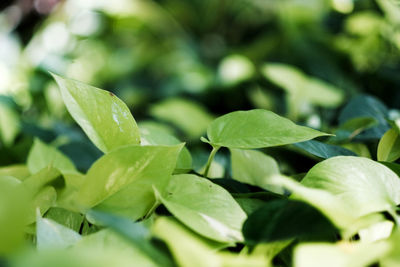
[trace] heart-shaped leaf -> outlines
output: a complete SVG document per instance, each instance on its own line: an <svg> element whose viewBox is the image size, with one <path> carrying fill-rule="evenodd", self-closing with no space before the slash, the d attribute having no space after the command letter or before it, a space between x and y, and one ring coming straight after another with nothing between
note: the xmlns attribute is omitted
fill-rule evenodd
<svg viewBox="0 0 400 267"><path fill-rule="evenodd" d="M246 149L276 146L300 142L312 139L316 137L330 135L310 128L296 125L291 121L267 110L256 109L254 110L232 112L218 118L211 123L207 130L207 135L210 143L214 146L222 146L232 148L241 148Z"/></svg>
<svg viewBox="0 0 400 267"><path fill-rule="evenodd" d="M171 179L165 191L164 195L159 196L161 201L167 208L174 215L187 226L196 232L211 239L222 242L234 242L243 240L241 229L243 223L247 216L229 193L224 189L206 179L194 175L186 174L174 175Z"/></svg>
<svg viewBox="0 0 400 267"><path fill-rule="evenodd" d="M53 76L60 88L62 97L67 108L71 115L80 126L90 139L98 148L104 152L108 152L121 146L132 144L140 144L140 139L139 130L134 119L125 103L112 93L80 82L53 74Z"/></svg>

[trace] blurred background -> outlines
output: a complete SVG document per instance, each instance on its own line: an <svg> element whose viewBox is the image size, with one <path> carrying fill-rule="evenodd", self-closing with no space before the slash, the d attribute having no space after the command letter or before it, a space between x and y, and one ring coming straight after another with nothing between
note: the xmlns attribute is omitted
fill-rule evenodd
<svg viewBox="0 0 400 267"><path fill-rule="evenodd" d="M25 162L33 139L37 137L58 147L71 158L81 171L85 171L102 154L90 142L68 114L49 71L112 91L128 105L141 128L155 127L173 134L187 143L193 157L195 170L207 160L209 147L199 141L211 120L230 111L258 108L271 110L300 124L337 134L336 143L369 157L371 148L388 128L387 118L398 117L400 106L400 2L396 0L128 0L23 0L9 1L1 0L0 5L0 166ZM295 162L299 152L272 148L268 152L281 161L286 172L307 170L314 163ZM373 118L373 124L370 120L358 121L358 128L344 123L352 118ZM228 164L223 150L217 160L221 165ZM351 145L347 144L355 130L360 130ZM224 176L223 170L216 167L216 176Z"/></svg>

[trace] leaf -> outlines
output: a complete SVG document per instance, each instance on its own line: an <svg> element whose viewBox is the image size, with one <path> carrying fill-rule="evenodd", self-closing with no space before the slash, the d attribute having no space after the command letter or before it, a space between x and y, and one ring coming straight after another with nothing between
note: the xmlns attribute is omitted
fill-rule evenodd
<svg viewBox="0 0 400 267"><path fill-rule="evenodd" d="M87 253L92 253L98 257L108 260L109 266L130 266L128 265L153 267L163 265L156 264L157 259L152 259L130 242L109 229L104 229L84 237L71 249L74 251L83 251Z"/></svg>
<svg viewBox="0 0 400 267"><path fill-rule="evenodd" d="M49 209L49 211L45 214L45 218L53 221L77 232L79 232L82 222L83 224L84 216L78 213L74 212L62 208L56 207L54 207Z"/></svg>
<svg viewBox="0 0 400 267"><path fill-rule="evenodd" d="M71 115L80 126L94 144L102 151L106 153L121 146L132 144L140 144L140 139L139 130L134 119L131 114L128 108L120 99L110 92L73 80L65 78L52 74L60 88L62 97L67 108Z"/></svg>
<svg viewBox="0 0 400 267"><path fill-rule="evenodd" d="M379 125L379 123L377 119L373 117L363 116L359 117L352 118L347 120L339 126L339 128L335 131L335 135L337 135L332 139L337 142L348 141L356 137L360 134L367 130Z"/></svg>
<svg viewBox="0 0 400 267"><path fill-rule="evenodd" d="M221 245L215 242L202 238L174 220L162 216L161 218L157 219L154 225L153 230L157 236L161 238L166 242L179 266L188 267L207 267L211 266L213 267L236 266L240 267L247 266L261 266L266 267L270 266L267 258L263 255L248 255L243 253L239 254L224 251L220 252L215 251L215 248Z"/></svg>
<svg viewBox="0 0 400 267"><path fill-rule="evenodd" d="M388 168L383 165L366 158L347 156L339 156L324 161L315 165L307 174L304 178L301 183L305 186L316 189L321 189L331 193L339 200L344 202L353 213L354 216L359 217L375 212L384 211L394 211L395 207L400 203L400 180L398 176Z"/></svg>
<svg viewBox="0 0 400 267"><path fill-rule="evenodd" d="M36 226L37 248L40 250L49 249L66 248L74 244L80 240L81 236L76 232L50 219L41 218L41 216L37 216L36 222Z"/></svg>
<svg viewBox="0 0 400 267"><path fill-rule="evenodd" d="M232 148L241 148L246 149L267 147L276 146L300 142L312 139L316 137L330 135L307 127L296 125L291 121L267 110L256 109L254 110L232 112L218 118L211 123L207 130L207 134L210 143L214 146L222 146Z"/></svg>
<svg viewBox="0 0 400 267"><path fill-rule="evenodd" d="M0 255L4 257L10 253L15 253L15 250L23 243L24 237L24 228L27 220L27 216L29 201L24 192L20 190L20 186L21 182L16 178L9 176L0 176L0 251Z"/></svg>
<svg viewBox="0 0 400 267"><path fill-rule="evenodd" d="M243 240L241 229L243 223L247 216L230 194L223 188L203 178L189 174L173 175L164 193L160 198L161 201L173 215L190 228L201 235L220 242L235 242Z"/></svg>
<svg viewBox="0 0 400 267"><path fill-rule="evenodd" d="M244 224L243 231L247 244L254 245L258 243L289 240L299 238L305 238L308 240L331 240L335 237L336 229L328 219L315 208L303 202L291 200L281 199L272 201L267 203L250 215Z"/></svg>
<svg viewBox="0 0 400 267"><path fill-rule="evenodd" d="M377 125L364 131L357 136L357 139L365 140L372 139L380 139L385 132L390 128L386 120L388 114L388 110L386 106L379 100L371 96L367 95L359 95L350 100L342 110L339 116L339 124L343 125L345 123L349 120L354 119L360 117L366 117L373 118L377 121Z"/></svg>
<svg viewBox="0 0 400 267"><path fill-rule="evenodd" d="M396 161L399 157L400 159L400 142L399 133L394 129L389 129L383 136L379 142L377 152L377 157L378 161L384 161L391 162Z"/></svg>
<svg viewBox="0 0 400 267"><path fill-rule="evenodd" d="M160 129L160 127L154 126L148 124L148 125L140 127L141 138L142 142L140 143L143 145L176 145L182 143L181 141L171 134L167 132ZM183 147L178 157L176 168L178 172L184 172L189 171L192 167L192 158L189 151L186 147Z"/></svg>
<svg viewBox="0 0 400 267"><path fill-rule="evenodd" d="M264 65L262 68L262 73L275 84L281 87L290 94L295 96L296 99L300 99L316 105L327 107L336 107L344 100L344 94L342 90L322 80L307 76L298 69L292 66L278 63L270 63Z"/></svg>
<svg viewBox="0 0 400 267"><path fill-rule="evenodd" d="M16 178L22 181L31 175L26 165L20 164L14 164L16 165L11 165L3 167L0 168L0 176L11 176Z"/></svg>
<svg viewBox="0 0 400 267"><path fill-rule="evenodd" d="M55 148L44 143L39 139L35 139L32 147L29 153L27 161L27 165L29 170L32 174L36 173L46 167L51 165L56 168L62 172L75 172L77 171L73 163L63 154Z"/></svg>
<svg viewBox="0 0 400 267"><path fill-rule="evenodd" d="M245 183L263 188L267 190L273 191L278 189L268 186L268 179L272 176L280 173L278 165L276 161L271 157L262 153L263 152L252 150L230 149L231 154L232 178L240 182Z"/></svg>
<svg viewBox="0 0 400 267"><path fill-rule="evenodd" d="M368 215L360 217L344 199L342 199L340 195L336 195L326 190L308 187L285 176L280 175L273 177L270 181L273 186L279 186L291 192L290 198L303 201L315 207L333 222L336 226L342 230L343 236L349 238L356 234L358 230L362 229L382 219L382 216L375 216L376 212Z"/></svg>
<svg viewBox="0 0 400 267"><path fill-rule="evenodd" d="M312 140L294 144L294 146L303 150L304 150L313 155L324 159L342 155L345 156L355 156L357 155L353 152L345 148L336 145L326 144L318 141Z"/></svg>
<svg viewBox="0 0 400 267"><path fill-rule="evenodd" d="M388 243L376 243L368 244L356 242L341 242L336 244L322 243L303 243L296 247L294 253L294 267L318 267L322 266L331 267L345 267L349 266L356 267L363 267L372 265L379 260L379 258L386 254L389 249Z"/></svg>
<svg viewBox="0 0 400 267"><path fill-rule="evenodd" d="M14 142L15 138L16 138L20 131L20 119L18 114L16 110L8 103L2 99L0 99L0 136L1 140L5 146L11 146Z"/></svg>
<svg viewBox="0 0 400 267"><path fill-rule="evenodd" d="M115 150L105 155L95 162L89 170L86 177L83 182L78 193L77 198L80 204L87 208L95 207L100 210L113 212L113 213L127 216L135 220L145 215L154 204L155 200L153 186L157 186L161 192L166 187L169 177L172 173L176 164L177 157L182 148L182 144L171 146L144 146L132 145L123 147Z"/></svg>
<svg viewBox="0 0 400 267"><path fill-rule="evenodd" d="M159 263L160 266L172 266L172 264L168 258L160 251L159 251L149 243L150 233L148 229L141 223L136 223L126 218L121 217L97 211L92 210L88 212L89 216L93 218L104 226L108 227L130 242L139 251L144 255L151 259L156 263Z"/></svg>
<svg viewBox="0 0 400 267"><path fill-rule="evenodd" d="M157 118L171 123L175 125L183 131L187 135L191 138L198 137L206 131L207 127L214 117L208 113L205 108L198 104L185 99L173 98L174 99L169 99L153 106L150 111L151 115Z"/></svg>
<svg viewBox="0 0 400 267"><path fill-rule="evenodd" d="M204 238L182 225L177 221L168 217L159 217L152 228L153 233L167 244L179 266L198 267L219 266L219 259L213 248L219 243Z"/></svg>
<svg viewBox="0 0 400 267"><path fill-rule="evenodd" d="M40 191L43 187L56 184L59 180L63 180L63 178L58 170L50 166L49 166L42 169L29 177L23 181L22 186L32 195L34 195Z"/></svg>

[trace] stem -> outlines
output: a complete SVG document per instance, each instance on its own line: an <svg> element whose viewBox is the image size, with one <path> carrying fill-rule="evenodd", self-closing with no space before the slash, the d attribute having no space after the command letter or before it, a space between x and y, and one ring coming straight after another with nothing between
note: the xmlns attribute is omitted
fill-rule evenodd
<svg viewBox="0 0 400 267"><path fill-rule="evenodd" d="M215 155L220 148L220 146L213 146L213 148L209 156L204 172L203 176L206 177L207 177L211 166L211 164L213 160Z"/></svg>
<svg viewBox="0 0 400 267"><path fill-rule="evenodd" d="M144 217L143 220L147 219L153 214L157 207L161 204L159 200L157 199L156 201L151 208Z"/></svg>

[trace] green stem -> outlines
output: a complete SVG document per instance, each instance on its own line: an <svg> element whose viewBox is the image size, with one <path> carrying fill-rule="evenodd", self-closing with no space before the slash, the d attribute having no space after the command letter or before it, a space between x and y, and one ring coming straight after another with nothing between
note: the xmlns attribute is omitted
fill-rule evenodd
<svg viewBox="0 0 400 267"><path fill-rule="evenodd" d="M213 160L215 155L220 148L220 146L213 146L213 148L209 156L204 172L203 176L206 177L208 177L209 172L211 165L211 164Z"/></svg>
<svg viewBox="0 0 400 267"><path fill-rule="evenodd" d="M143 220L145 220L149 218L154 212L156 209L161 203L158 199L156 201L151 208L144 217Z"/></svg>

